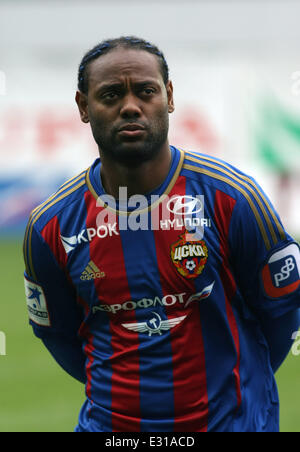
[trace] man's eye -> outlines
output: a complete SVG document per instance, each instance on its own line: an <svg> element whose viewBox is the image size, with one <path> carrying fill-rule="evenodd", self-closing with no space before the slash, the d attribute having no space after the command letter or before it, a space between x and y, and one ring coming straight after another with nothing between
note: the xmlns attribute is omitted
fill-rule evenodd
<svg viewBox="0 0 300 452"><path fill-rule="evenodd" d="M143 92L148 95L155 93L155 89L153 88L145 88L144 87Z"/></svg>
<svg viewBox="0 0 300 452"><path fill-rule="evenodd" d="M115 99L118 95L118 93L116 92L111 91L111 92L104 93L102 96L103 99L111 100Z"/></svg>

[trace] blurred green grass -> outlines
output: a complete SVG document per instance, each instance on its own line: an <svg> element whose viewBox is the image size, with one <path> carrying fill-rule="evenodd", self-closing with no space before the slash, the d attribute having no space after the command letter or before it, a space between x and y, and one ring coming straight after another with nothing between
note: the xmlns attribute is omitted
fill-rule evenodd
<svg viewBox="0 0 300 452"><path fill-rule="evenodd" d="M84 399L84 386L77 382L62 371L45 349L40 341L33 336L31 328L28 324L26 305L24 295L22 245L21 241L9 240L0 240L0 269L1 293L0 316L0 330L6 334L6 356L0 356L0 432L72 432L76 426L79 412ZM300 356L294 356L290 354L276 376L278 384L281 406L281 432L300 432L300 397L299 384Z"/></svg>

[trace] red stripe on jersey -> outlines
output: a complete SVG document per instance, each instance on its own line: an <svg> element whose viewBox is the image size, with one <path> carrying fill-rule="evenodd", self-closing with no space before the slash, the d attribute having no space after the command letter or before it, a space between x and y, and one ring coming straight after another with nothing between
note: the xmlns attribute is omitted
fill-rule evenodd
<svg viewBox="0 0 300 452"><path fill-rule="evenodd" d="M41 232L41 234L44 239L49 246L59 266L64 270L67 264L67 255L60 238L61 234L59 222L57 217L55 216L46 225Z"/></svg>
<svg viewBox="0 0 300 452"><path fill-rule="evenodd" d="M230 269L229 258L230 253L228 239L231 219L233 210L236 204L236 200L217 189L215 199L215 222L219 232L220 242L220 254L222 257L222 265L220 274L225 292L224 292L226 303L226 310L228 321L235 346L237 357L237 361L233 371L235 379L237 398L237 405L240 406L242 397L241 396L240 373L240 346L238 328L234 313L231 305L231 301L236 292L236 283Z"/></svg>
<svg viewBox="0 0 300 452"><path fill-rule="evenodd" d="M154 231L157 259L163 296L170 294L180 294L181 303L165 307L168 319L187 316L180 324L170 330L173 364L174 406L174 432L194 432L207 431L208 407L204 345L203 340L199 309L196 303L191 303L186 309L184 306L189 296L196 293L194 282L180 275L172 261L170 252L172 244L178 241L180 235L186 231L184 227L180 230L171 229ZM186 192L186 177L180 176L169 196L184 196Z"/></svg>
<svg viewBox="0 0 300 452"><path fill-rule="evenodd" d="M136 322L136 317L134 311L117 310L108 314L110 319L111 345L113 352L110 361L112 372L111 392L112 400L112 428L114 432L130 431L139 432L140 428L141 417L140 398L139 337L138 333L134 333L121 326L123 322ZM87 228L101 228L101 238L97 236L90 242L90 260L106 275L101 278L95 279L95 287L98 295L99 303L107 305L120 305L131 300L130 290L128 284L124 259L122 259L123 253L121 238L118 232L118 228L114 223L118 221L113 215L110 221L114 221L112 229L107 229L109 235L105 236L101 215L105 209L96 206L96 201L90 192L85 192L85 199L87 210Z"/></svg>
<svg viewBox="0 0 300 452"><path fill-rule="evenodd" d="M74 284L68 270L67 265L68 257L64 247L61 240L61 232L59 222L56 216L51 219L51 220L43 229L41 233L42 236L50 248L59 266L63 271L70 285L75 289ZM81 300L77 300L78 302Z"/></svg>

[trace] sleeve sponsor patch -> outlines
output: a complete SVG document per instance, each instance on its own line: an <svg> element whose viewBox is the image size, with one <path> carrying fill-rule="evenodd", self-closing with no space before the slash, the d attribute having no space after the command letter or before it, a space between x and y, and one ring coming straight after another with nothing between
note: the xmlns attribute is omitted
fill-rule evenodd
<svg viewBox="0 0 300 452"><path fill-rule="evenodd" d="M40 326L44 326L49 327L51 326L50 319L44 292L41 286L37 284L30 281L25 277L25 291L29 317L33 322Z"/></svg>
<svg viewBox="0 0 300 452"><path fill-rule="evenodd" d="M275 252L269 257L268 261L262 270L262 281L265 293L269 298L278 298L286 296L295 292L300 286L300 251L299 247L296 243L292 243Z"/></svg>

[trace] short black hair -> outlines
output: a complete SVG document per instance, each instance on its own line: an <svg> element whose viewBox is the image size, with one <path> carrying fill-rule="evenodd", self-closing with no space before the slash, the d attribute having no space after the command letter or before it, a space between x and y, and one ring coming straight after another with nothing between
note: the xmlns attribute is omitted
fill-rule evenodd
<svg viewBox="0 0 300 452"><path fill-rule="evenodd" d="M146 51L157 56L160 66L161 72L165 85L166 85L169 79L169 70L168 65L162 52L153 44L135 36L127 36L114 39L105 40L95 46L85 54L80 64L78 74L78 90L87 95L88 89L88 79L86 70L89 63L103 55L118 47L122 47Z"/></svg>

